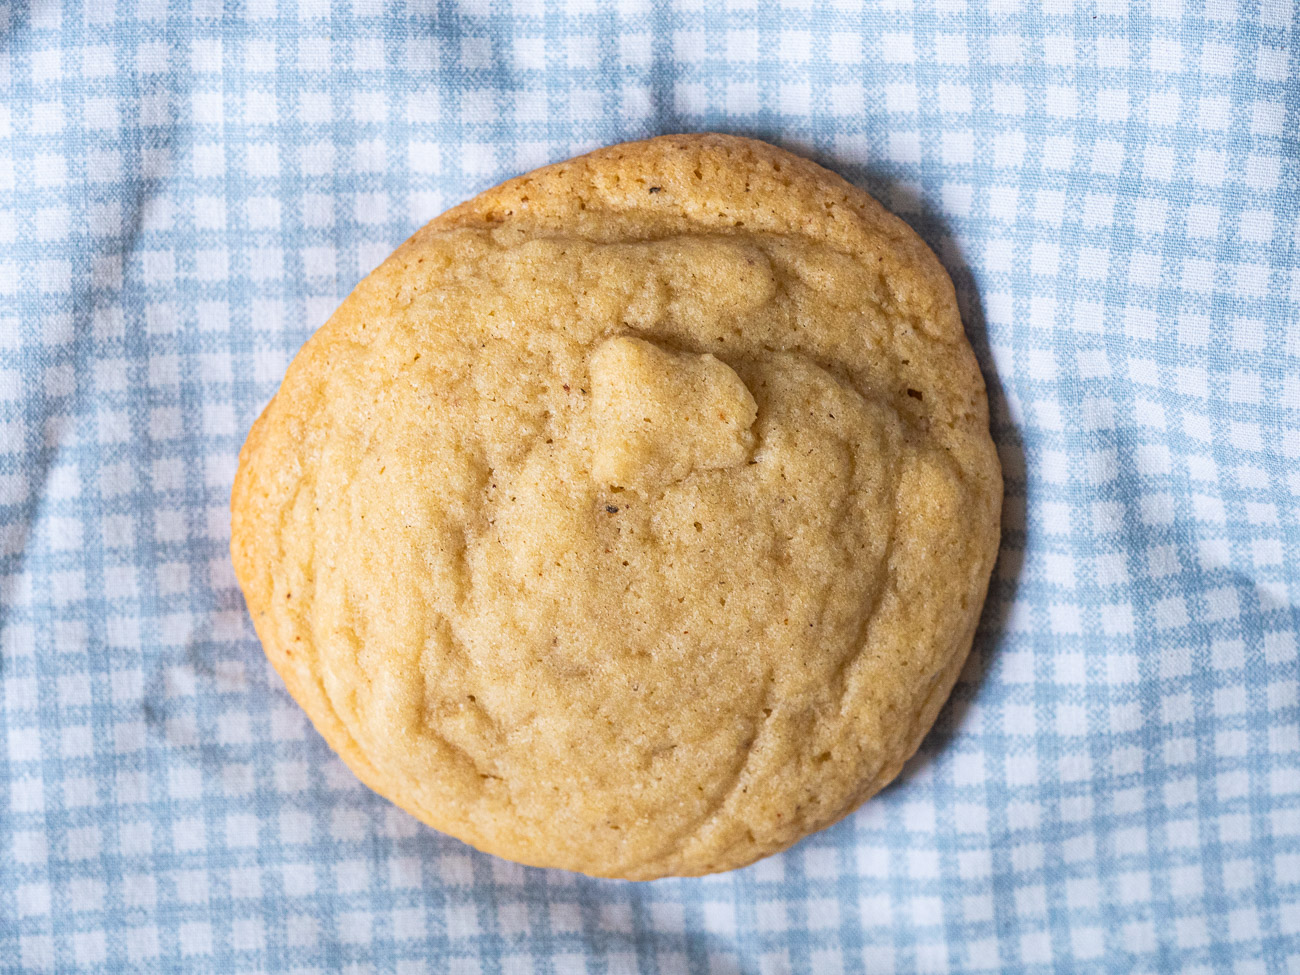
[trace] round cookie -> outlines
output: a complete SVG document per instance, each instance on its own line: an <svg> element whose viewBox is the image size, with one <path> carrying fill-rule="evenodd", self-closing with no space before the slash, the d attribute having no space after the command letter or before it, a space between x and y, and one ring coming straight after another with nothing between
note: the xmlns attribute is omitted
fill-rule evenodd
<svg viewBox="0 0 1300 975"><path fill-rule="evenodd" d="M997 550L1002 485L980 372L962 329L950 279L918 237L865 193L817 165L759 141L695 134L614 146L513 179L432 220L364 280L300 352L242 449L232 500L234 566L267 655L326 740L366 784L436 829L518 862L638 880L742 867L842 818L894 777L930 727L968 653Z"/></svg>

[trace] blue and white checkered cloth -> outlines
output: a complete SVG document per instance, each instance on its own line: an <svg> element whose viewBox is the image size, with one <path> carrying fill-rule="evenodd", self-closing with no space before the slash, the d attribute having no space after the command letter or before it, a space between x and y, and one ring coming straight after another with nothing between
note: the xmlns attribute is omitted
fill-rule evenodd
<svg viewBox="0 0 1300 975"><path fill-rule="evenodd" d="M453 2L449 0L9 0L0 16L0 972L378 972L483 975L991 972L1290 973L1300 972L1300 141L1300 23L1293 0L700 0ZM295 350L364 274L425 220L505 176L600 145L657 133L708 129L756 135L816 158L865 187L919 229L951 271L988 384L1007 483L1004 543L972 660L936 730L900 782L845 822L780 856L729 876L634 885L514 867L427 831L361 787L316 736L264 663L229 566L227 501L238 445Z"/></svg>

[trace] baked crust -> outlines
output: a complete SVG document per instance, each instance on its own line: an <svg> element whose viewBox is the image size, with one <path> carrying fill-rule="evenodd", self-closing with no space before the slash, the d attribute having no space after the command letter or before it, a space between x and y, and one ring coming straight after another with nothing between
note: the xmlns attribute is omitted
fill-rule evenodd
<svg viewBox="0 0 1300 975"><path fill-rule="evenodd" d="M266 654L324 738L366 784L431 826L512 861L630 879L709 873L743 866L843 817L896 776L932 724L968 654L998 546L1002 484L982 379L961 325L951 281L920 238L861 190L813 163L754 139L692 134L613 146L506 181L431 221L366 278L300 352L242 448L232 498L232 561ZM643 412L650 432L625 426Z"/></svg>

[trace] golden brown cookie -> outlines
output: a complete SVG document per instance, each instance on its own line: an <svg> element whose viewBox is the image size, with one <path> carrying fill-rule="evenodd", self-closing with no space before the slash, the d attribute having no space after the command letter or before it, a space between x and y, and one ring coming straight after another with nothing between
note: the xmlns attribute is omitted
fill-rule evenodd
<svg viewBox="0 0 1300 975"><path fill-rule="evenodd" d="M933 722L968 652L998 546L1001 481L982 381L943 268L915 234L862 191L814 164L756 140L694 134L617 145L513 179L434 219L366 278L300 352L242 450L232 501L234 565L267 655L324 737L365 783L433 827L507 859L605 876L641 879L727 870L780 850L843 817L895 776Z"/></svg>

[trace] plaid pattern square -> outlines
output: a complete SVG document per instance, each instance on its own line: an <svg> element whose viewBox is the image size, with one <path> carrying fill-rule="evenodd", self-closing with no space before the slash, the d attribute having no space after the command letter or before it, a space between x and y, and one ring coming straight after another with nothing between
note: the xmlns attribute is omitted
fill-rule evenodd
<svg viewBox="0 0 1300 975"><path fill-rule="evenodd" d="M49 0L0 4L0 971L434 972L483 975L1112 971L1250 973L1300 972L1300 143L1300 26L1291 0L727 0L381 3L376 0ZM511 866L433 834L366 791L330 754L264 664L229 567L227 500L238 446L295 351L362 275L430 216L504 177L599 145L664 132L705 129L755 135L815 157L865 187L919 229L951 271L989 388L1007 484L1004 543L973 656L937 727L900 782L846 821L778 857L723 877L629 885Z"/></svg>

